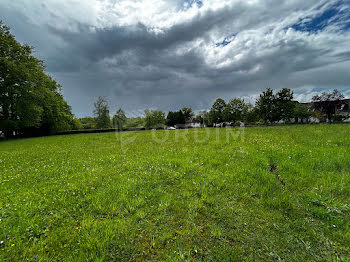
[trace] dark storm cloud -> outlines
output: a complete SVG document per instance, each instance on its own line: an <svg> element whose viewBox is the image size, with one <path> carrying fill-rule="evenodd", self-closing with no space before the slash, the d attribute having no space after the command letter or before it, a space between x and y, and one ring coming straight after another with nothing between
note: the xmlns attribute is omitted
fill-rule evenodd
<svg viewBox="0 0 350 262"><path fill-rule="evenodd" d="M232 16L238 16L243 8L242 6L235 6L235 8L224 8L216 12L208 12L204 15L198 15L191 20L183 23L177 24L166 30L161 34L155 34L149 31L146 25L139 23L129 26L124 26L91 30L90 26L77 23L78 32L72 32L49 26L49 31L53 34L60 37L71 48L70 53L89 62L94 63L104 58L114 56L119 54L126 50L132 51L134 55L140 57L139 61L140 65L145 65L155 63L155 56L159 57L159 52L169 52L172 48L204 36L206 33L214 28L227 24L228 21L232 20ZM186 60L174 57L174 59L182 61L176 61L175 66L178 65L179 67L186 66ZM191 55L190 59L195 58ZM65 63L61 65L64 67Z"/></svg>
<svg viewBox="0 0 350 262"><path fill-rule="evenodd" d="M148 107L166 110L174 110L183 106L191 106L196 110L208 108L216 97L228 99L236 96L253 97L267 87L278 89L284 87L292 88L299 100L309 99L316 88L339 88L347 92L350 80L346 70L350 65L350 47L346 44L350 39L350 33L347 29L349 4L344 1L307 1L295 0L282 3L274 0L233 1L202 1L198 4L175 1L147 0L140 2L125 0L105 6L106 2L90 0L78 5L67 0L56 2L52 0L42 3L38 0L31 4L7 1L0 3L0 16L9 25L18 39L36 47L36 55L45 60L50 74L63 85L63 93L77 116L91 115L93 102L99 94L109 99L112 111L122 106L130 115L139 114Z"/></svg>

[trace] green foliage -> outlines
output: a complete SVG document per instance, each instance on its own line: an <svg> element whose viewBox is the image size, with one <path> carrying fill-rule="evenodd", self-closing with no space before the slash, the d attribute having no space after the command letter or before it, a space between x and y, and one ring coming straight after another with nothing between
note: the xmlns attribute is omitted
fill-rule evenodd
<svg viewBox="0 0 350 262"><path fill-rule="evenodd" d="M350 235L350 168L349 161L350 125L344 124L325 125L321 124L248 128L244 130L244 139L226 132L239 132L238 129L204 129L84 134L16 140L0 142L0 242L0 261L222 261L350 261L349 239Z"/></svg>
<svg viewBox="0 0 350 262"><path fill-rule="evenodd" d="M163 111L157 110L152 110L146 109L144 113L145 115L144 119L145 123L145 128L147 129L151 129L164 128L165 122L166 124L165 114Z"/></svg>
<svg viewBox="0 0 350 262"><path fill-rule="evenodd" d="M260 95L256 102L256 106L259 112L260 117L267 123L277 122L281 120L287 121L294 116L294 109L295 103L292 101L293 97L293 93L289 88L284 88L275 94L274 94L272 89L268 88Z"/></svg>
<svg viewBox="0 0 350 262"><path fill-rule="evenodd" d="M220 98L218 98L214 103L209 113L209 117L212 123L216 123L214 124L220 123L224 121L224 111L226 107L226 104L224 100Z"/></svg>
<svg viewBox="0 0 350 262"><path fill-rule="evenodd" d="M275 96L272 89L269 88L266 90L261 94L256 102L256 106L259 112L260 117L266 122L270 122L271 123L275 121L276 121L276 116L277 110L275 100Z"/></svg>
<svg viewBox="0 0 350 262"><path fill-rule="evenodd" d="M277 112L276 113L276 121L282 120L287 121L288 121L295 116L294 115L295 102L292 101L293 97L293 93L290 89L286 88L284 88L277 92L275 100Z"/></svg>
<svg viewBox="0 0 350 262"><path fill-rule="evenodd" d="M194 116L194 114L191 108L187 108L185 107L180 110L175 112L169 111L167 117L166 122L168 126L182 125L191 120Z"/></svg>
<svg viewBox="0 0 350 262"><path fill-rule="evenodd" d="M185 124L186 121L185 116L182 110L178 110L180 111L172 112L173 111L168 112L167 119L167 125L170 126L174 126L180 124Z"/></svg>
<svg viewBox="0 0 350 262"><path fill-rule="evenodd" d="M181 111L184 117L185 121L186 122L191 120L194 116L194 114L191 108L189 108L185 107L181 109Z"/></svg>
<svg viewBox="0 0 350 262"><path fill-rule="evenodd" d="M302 120L301 121L307 120L308 118L312 116L312 113L309 107L310 106L308 106L304 104L297 103L295 106L294 111L294 117L295 117Z"/></svg>
<svg viewBox="0 0 350 262"><path fill-rule="evenodd" d="M249 123L255 123L259 121L260 121L260 116L259 111L257 107L253 107L251 104L247 104L247 111L245 115L244 116L244 122Z"/></svg>
<svg viewBox="0 0 350 262"><path fill-rule="evenodd" d="M229 122L243 121L244 117L247 113L248 111L248 107L245 103L243 99L238 98L234 98L229 101L226 106L223 113L223 117L224 121Z"/></svg>
<svg viewBox="0 0 350 262"><path fill-rule="evenodd" d="M106 99L100 96L94 104L94 113L96 120L96 128L100 129L109 128L110 128L110 120L108 103Z"/></svg>
<svg viewBox="0 0 350 262"><path fill-rule="evenodd" d="M127 117L126 122L124 127L128 129L129 128L142 128L144 124L144 122L142 118L141 117L138 117L134 118L128 118Z"/></svg>
<svg viewBox="0 0 350 262"><path fill-rule="evenodd" d="M83 129L96 129L96 119L93 117L87 117L83 118L80 118L81 124L82 122Z"/></svg>
<svg viewBox="0 0 350 262"><path fill-rule="evenodd" d="M127 118L124 111L120 108L121 109L118 109L116 113L113 117L112 123L114 128L118 128L118 130L123 130L123 126L124 126L127 120Z"/></svg>
<svg viewBox="0 0 350 262"><path fill-rule="evenodd" d="M205 111L200 111L198 115L197 114L196 119L198 119L200 121L201 125L204 125L208 127L212 126L213 124L210 114L210 112L208 112L204 110Z"/></svg>
<svg viewBox="0 0 350 262"><path fill-rule="evenodd" d="M6 26L0 20L0 129L9 135L14 131L20 134L38 134L42 135L55 133L59 131L72 129L73 125L73 116L70 108L63 98L60 92L60 86L49 76L45 74L45 67L43 61L39 60L32 55L33 48L27 45L22 45L16 41L14 37Z"/></svg>
<svg viewBox="0 0 350 262"><path fill-rule="evenodd" d="M76 130L82 130L84 128L82 123L79 118L74 118L73 121L73 128L71 129Z"/></svg>

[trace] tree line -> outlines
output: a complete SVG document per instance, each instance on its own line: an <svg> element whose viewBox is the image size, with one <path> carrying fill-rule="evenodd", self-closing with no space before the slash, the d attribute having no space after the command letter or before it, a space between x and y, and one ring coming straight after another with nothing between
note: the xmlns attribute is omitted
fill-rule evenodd
<svg viewBox="0 0 350 262"><path fill-rule="evenodd" d="M33 56L33 47L26 45L21 45L10 32L9 28L0 21L0 135L7 137L16 136L34 136L55 134L61 131L85 129L104 129L113 128L121 130L128 128L143 128L147 129L160 128L167 126L182 126L194 121L206 126L235 125L242 123L261 124L269 124L281 121L288 122L293 118L306 119L312 116L321 119L325 118L330 122L340 117L335 114L344 95L336 90L330 93L324 93L314 96L312 106L301 104L293 100L293 93L289 88L284 88L275 93L269 88L260 94L254 106L240 98L233 98L227 102L220 98L215 101L209 110L199 112L196 116L191 108L185 107L177 111L170 111L166 115L164 111L145 109L143 117L127 118L125 113L120 107L111 118L108 103L103 97L99 97L94 104L94 117L90 117L78 119L72 113L71 108L64 99L61 93L61 86L45 72L46 68L44 62Z"/></svg>
<svg viewBox="0 0 350 262"><path fill-rule="evenodd" d="M323 121L327 120L331 123L336 117L336 111L344 97L338 90L334 90L330 93L325 93L313 96L311 105L303 104L293 100L294 93L289 88L284 88L276 92L269 88L260 94L254 105L247 103L241 98L233 98L227 102L221 98L216 99L209 111L200 111L196 116L191 108L185 107L177 111L169 111L167 115L162 110L152 110L146 109L143 117L131 119L126 117L125 112L120 108L110 120L108 104L104 97L99 97L97 101L94 105L94 110L95 118L89 118L82 119L82 123L88 119L90 122L87 128L115 128L122 130L126 127L144 127L145 129L162 128L166 126L178 126L182 127L186 124L194 121L198 122L202 125L210 127L227 125L234 126L242 124L270 124L282 122L286 123L297 122L306 122L311 116Z"/></svg>

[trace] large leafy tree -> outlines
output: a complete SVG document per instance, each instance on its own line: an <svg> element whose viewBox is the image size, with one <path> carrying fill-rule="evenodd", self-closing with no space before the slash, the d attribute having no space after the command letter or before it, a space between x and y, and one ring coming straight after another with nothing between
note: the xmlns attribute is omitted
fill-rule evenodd
<svg viewBox="0 0 350 262"><path fill-rule="evenodd" d="M254 105L248 104L247 105L247 111L244 116L244 121L248 123L255 123L259 121L260 120L260 116L258 108L253 106Z"/></svg>
<svg viewBox="0 0 350 262"><path fill-rule="evenodd" d="M9 28L0 21L0 129L7 137L15 132L19 134L38 134L43 135L69 129L73 126L73 116L70 108L61 95L60 85L55 82L52 78L45 73L45 67L44 62L32 56L33 48L27 45L21 45L10 32Z"/></svg>
<svg viewBox="0 0 350 262"><path fill-rule="evenodd" d="M320 95L316 95L312 98L313 104L313 108L318 111L326 115L328 120L331 121L334 116L336 112L337 107L340 105L342 99L344 99L344 95L337 90L335 88L332 92L328 93L325 92Z"/></svg>
<svg viewBox="0 0 350 262"><path fill-rule="evenodd" d="M286 88L282 88L276 95L275 100L277 112L275 117L277 121L282 120L288 121L289 119L293 118L294 114L295 102L292 101L293 97L293 93L290 89Z"/></svg>
<svg viewBox="0 0 350 262"><path fill-rule="evenodd" d="M172 112L173 111L168 112L167 119L167 124L170 126L174 126L178 124L185 124L186 118L185 120L185 115L184 115L182 110L178 110L180 111Z"/></svg>
<svg viewBox="0 0 350 262"><path fill-rule="evenodd" d="M210 126L214 125L213 124L210 114L211 113L205 110L202 111L200 111L196 117L196 119L200 121L201 125Z"/></svg>
<svg viewBox="0 0 350 262"><path fill-rule="evenodd" d="M238 121L243 120L244 116L247 112L248 111L248 107L245 103L243 99L238 98L234 98L229 101L226 106L223 113L224 117L224 120L228 122L234 122Z"/></svg>
<svg viewBox="0 0 350 262"><path fill-rule="evenodd" d="M98 129L109 128L110 126L110 120L108 103L106 99L100 96L94 104L94 113L96 120L96 126Z"/></svg>
<svg viewBox="0 0 350 262"><path fill-rule="evenodd" d="M74 118L73 121L73 125L72 129L75 130L82 130L84 128L82 123L80 119L78 118Z"/></svg>
<svg viewBox="0 0 350 262"><path fill-rule="evenodd" d="M219 98L218 98L214 103L209 113L209 116L212 122L216 124L224 121L224 111L226 107L226 103L223 99Z"/></svg>
<svg viewBox="0 0 350 262"><path fill-rule="evenodd" d="M276 120L276 112L277 110L275 100L275 96L272 89L268 88L261 94L260 95L256 102L256 106L258 110L260 117L266 122L272 122Z"/></svg>
<svg viewBox="0 0 350 262"><path fill-rule="evenodd" d="M113 117L113 126L114 128L118 128L118 130L122 130L127 120L127 118L124 111L120 108L119 108L116 113Z"/></svg>
<svg viewBox="0 0 350 262"><path fill-rule="evenodd" d="M152 110L146 109L144 113L145 115L144 122L145 120L145 128L147 129L163 127L166 121L164 112L159 110Z"/></svg>
<svg viewBox="0 0 350 262"><path fill-rule="evenodd" d="M194 116L193 110L190 108L185 107L181 109L181 111L185 119L185 122L190 121Z"/></svg>
<svg viewBox="0 0 350 262"><path fill-rule="evenodd" d="M292 101L293 97L293 93L289 88L284 88L275 94L272 89L268 88L260 95L256 102L256 106L260 116L266 123L272 123L281 120L288 120L293 117L295 103Z"/></svg>

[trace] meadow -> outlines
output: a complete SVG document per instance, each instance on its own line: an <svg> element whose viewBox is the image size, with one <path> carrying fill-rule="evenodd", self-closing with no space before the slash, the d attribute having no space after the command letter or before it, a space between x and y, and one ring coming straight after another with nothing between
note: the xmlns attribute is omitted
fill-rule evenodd
<svg viewBox="0 0 350 262"><path fill-rule="evenodd" d="M0 261L234 261L277 261L350 261L350 124L328 125L324 124L226 129L204 129L67 135L6 141L0 142Z"/></svg>

